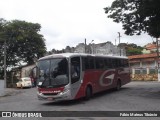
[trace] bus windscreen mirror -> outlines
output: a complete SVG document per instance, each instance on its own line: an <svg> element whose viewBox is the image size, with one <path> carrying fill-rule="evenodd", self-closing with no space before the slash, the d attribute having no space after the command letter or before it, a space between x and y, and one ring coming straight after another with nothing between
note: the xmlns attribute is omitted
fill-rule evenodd
<svg viewBox="0 0 160 120"><path fill-rule="evenodd" d="M41 86L42 84L42 82L40 82L39 81L38 86Z"/></svg>

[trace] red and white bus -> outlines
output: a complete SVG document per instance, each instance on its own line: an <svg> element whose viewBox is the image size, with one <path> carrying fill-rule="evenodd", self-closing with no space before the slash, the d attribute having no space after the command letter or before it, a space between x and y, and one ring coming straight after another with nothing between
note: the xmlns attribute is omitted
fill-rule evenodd
<svg viewBox="0 0 160 120"><path fill-rule="evenodd" d="M63 54L55 54L44 57L39 59L37 65L38 74L37 85L38 89L37 94L39 99L42 100L57 101L68 100L72 100L84 97L88 99L95 93L103 91L108 89L115 88L119 90L121 86L126 84L130 82L130 72L127 57L117 57L113 56L95 55L86 54L74 53L65 53Z"/></svg>

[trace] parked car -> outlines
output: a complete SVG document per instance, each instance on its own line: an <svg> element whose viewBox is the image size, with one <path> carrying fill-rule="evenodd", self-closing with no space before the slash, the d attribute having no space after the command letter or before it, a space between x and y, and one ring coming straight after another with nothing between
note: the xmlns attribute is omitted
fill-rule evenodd
<svg viewBox="0 0 160 120"><path fill-rule="evenodd" d="M16 84L17 89L18 88L31 87L32 87L32 85L31 78L27 77L23 77L25 78L21 78Z"/></svg>

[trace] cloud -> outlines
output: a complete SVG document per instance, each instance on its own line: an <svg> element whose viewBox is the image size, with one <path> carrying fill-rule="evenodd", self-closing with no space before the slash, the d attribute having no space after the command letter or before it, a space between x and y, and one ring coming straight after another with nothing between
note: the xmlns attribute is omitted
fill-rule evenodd
<svg viewBox="0 0 160 120"><path fill-rule="evenodd" d="M147 35L135 36L130 37L123 34L124 32L121 25L113 22L112 19L108 19L105 13L103 8L110 6L113 0L13 0L1 0L0 9L0 13L1 17L7 20L11 20L15 19L24 20L29 22L38 23L42 26L41 32L46 40L47 50L56 49L61 49L67 46L75 46L79 43L83 43L85 38L87 39L87 43L90 43L93 39L95 43L110 41L114 43L116 38L118 42L118 35L117 31L121 33L121 42L135 43L139 45L143 45L149 42L152 42L152 38Z"/></svg>

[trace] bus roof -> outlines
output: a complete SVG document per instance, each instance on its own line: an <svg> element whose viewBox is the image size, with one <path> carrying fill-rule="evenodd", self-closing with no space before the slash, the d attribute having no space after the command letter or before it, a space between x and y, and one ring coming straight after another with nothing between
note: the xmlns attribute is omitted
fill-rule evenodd
<svg viewBox="0 0 160 120"><path fill-rule="evenodd" d="M120 58L124 59L128 59L128 57L122 56L116 56L110 55L106 55L92 54L78 53L63 53L59 54L54 54L43 57L38 60L41 60L55 58L62 58L66 57L67 58L77 56L89 56L102 57L115 58L117 58L122 59Z"/></svg>

